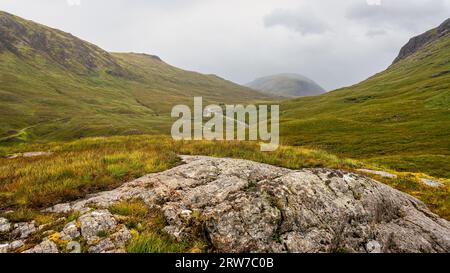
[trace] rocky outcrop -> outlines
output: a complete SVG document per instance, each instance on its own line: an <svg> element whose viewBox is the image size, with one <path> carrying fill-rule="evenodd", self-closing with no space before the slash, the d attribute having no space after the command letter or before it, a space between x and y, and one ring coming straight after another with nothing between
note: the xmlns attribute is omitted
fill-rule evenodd
<svg viewBox="0 0 450 273"><path fill-rule="evenodd" d="M313 169L293 170L242 160L184 156L185 164L161 173L148 175L126 184L115 190L97 194L76 202L57 205L45 211L55 213L79 212L80 217L75 221L67 224L58 235L73 244L80 238L87 243L89 252L121 252L132 237L129 230L117 221L118 217L106 209L121 201L140 199L150 207L159 209L164 215L168 225L163 229L174 237L180 239L193 237L192 222L197 222L210 246L211 251L224 252L358 252L367 253L390 252L450 252L450 223L432 213L418 200L362 175L327 169ZM27 252L55 251L49 237Z"/></svg>
<svg viewBox="0 0 450 273"><path fill-rule="evenodd" d="M450 32L450 19L448 19L438 27L415 37L411 38L409 42L402 48L398 56L393 63L394 64L412 55L421 49L426 45L443 37L448 35Z"/></svg>

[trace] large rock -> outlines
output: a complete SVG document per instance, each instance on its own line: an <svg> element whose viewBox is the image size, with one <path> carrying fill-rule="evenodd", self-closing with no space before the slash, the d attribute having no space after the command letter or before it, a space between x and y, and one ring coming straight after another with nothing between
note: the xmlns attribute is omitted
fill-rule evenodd
<svg viewBox="0 0 450 273"><path fill-rule="evenodd" d="M87 207L106 208L122 200L142 199L148 206L158 207L164 212L168 225L165 229L169 234L179 238L192 236L192 222L199 222L213 249L219 252L342 252L450 252L450 224L429 211L421 201L364 176L335 170L319 169L290 170L243 160L183 156L186 164L161 173L149 175L128 183L115 190L98 194L84 200L51 208L54 213L58 208L85 211ZM101 211L99 215L89 214L80 218L82 234L85 238L96 237L99 230L112 229L116 225L108 211ZM114 248L112 239L107 237L94 247L89 248L91 252L107 252ZM125 232L120 236L128 239L129 235Z"/></svg>
<svg viewBox="0 0 450 273"><path fill-rule="evenodd" d="M411 38L407 44L401 49L399 54L392 64L394 64L414 54L424 47L428 44L433 42L443 37L448 38L448 34L450 33L450 18L445 21L438 27L415 37Z"/></svg>

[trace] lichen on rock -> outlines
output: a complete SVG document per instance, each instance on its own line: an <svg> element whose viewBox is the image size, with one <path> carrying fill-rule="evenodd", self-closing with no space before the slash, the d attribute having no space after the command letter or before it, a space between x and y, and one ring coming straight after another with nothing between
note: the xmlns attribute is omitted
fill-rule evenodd
<svg viewBox="0 0 450 273"><path fill-rule="evenodd" d="M64 226L59 237L70 245L69 250L73 248L74 240L87 243L85 251L97 253L114 252L123 252L136 231L129 228L123 222L124 216L111 213L110 207L126 201L141 200L143 205L160 211L165 223L162 231L179 241L202 238L208 245L209 251L218 252L347 252L375 253L396 252L450 252L450 224L429 211L424 204L416 199L365 176L342 171L318 168L314 169L291 170L244 160L183 156L185 164L157 174L151 174L125 184L114 190L93 195L85 199L70 203L57 205L45 211L55 213L77 212L79 217ZM47 236L42 243L27 252L54 251L54 243Z"/></svg>

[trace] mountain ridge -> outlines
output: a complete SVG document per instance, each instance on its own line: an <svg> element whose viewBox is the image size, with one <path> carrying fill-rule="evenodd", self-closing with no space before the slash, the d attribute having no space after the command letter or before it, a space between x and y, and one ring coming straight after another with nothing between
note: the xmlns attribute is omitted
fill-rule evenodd
<svg viewBox="0 0 450 273"><path fill-rule="evenodd" d="M271 100L273 97L218 77L185 70L169 65L156 56L142 53L110 53L71 34L24 19L5 12L0 12L0 80L3 84L0 88L0 142L16 141L74 139L89 136L104 136L120 134L170 133L170 111L175 104L193 104L193 96L202 96L206 103L228 103L233 104Z"/></svg>
<svg viewBox="0 0 450 273"><path fill-rule="evenodd" d="M430 43L446 35L450 32L450 18L449 18L436 28L430 30L424 33L414 37L409 40L407 44L402 47L399 54L396 58L393 63L394 64L412 55L425 46Z"/></svg>

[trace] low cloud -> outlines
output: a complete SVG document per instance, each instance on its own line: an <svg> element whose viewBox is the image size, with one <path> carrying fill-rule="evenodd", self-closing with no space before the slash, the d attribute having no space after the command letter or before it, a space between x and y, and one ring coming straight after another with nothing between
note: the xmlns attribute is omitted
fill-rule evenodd
<svg viewBox="0 0 450 273"><path fill-rule="evenodd" d="M347 9L346 17L351 20L354 20L367 25L370 27L385 28L399 28L414 31L424 26L424 22L430 21L433 22L436 17L443 16L448 12L444 0L412 0L408 1L382 1L378 4L374 5L375 4L370 5L366 1L356 2Z"/></svg>
<svg viewBox="0 0 450 273"><path fill-rule="evenodd" d="M282 26L299 33L303 35L314 34L320 34L326 32L329 28L326 23L325 23L311 12L304 9L300 9L296 11L278 9L275 10L264 18L264 25L267 27Z"/></svg>
<svg viewBox="0 0 450 273"><path fill-rule="evenodd" d="M371 29L366 32L366 36L370 37L383 36L387 34L387 31L382 29Z"/></svg>

